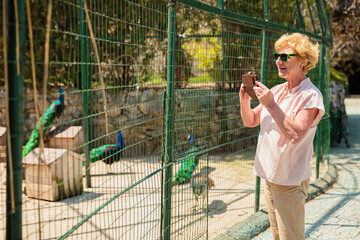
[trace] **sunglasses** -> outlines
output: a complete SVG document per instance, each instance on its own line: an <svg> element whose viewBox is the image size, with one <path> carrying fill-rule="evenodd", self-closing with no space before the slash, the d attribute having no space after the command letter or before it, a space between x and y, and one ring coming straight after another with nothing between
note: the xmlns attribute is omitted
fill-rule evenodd
<svg viewBox="0 0 360 240"><path fill-rule="evenodd" d="M280 60L283 62L287 62L289 58L289 56L296 56L296 54L292 54L280 53L274 53L273 55L274 61L277 61L280 56Z"/></svg>

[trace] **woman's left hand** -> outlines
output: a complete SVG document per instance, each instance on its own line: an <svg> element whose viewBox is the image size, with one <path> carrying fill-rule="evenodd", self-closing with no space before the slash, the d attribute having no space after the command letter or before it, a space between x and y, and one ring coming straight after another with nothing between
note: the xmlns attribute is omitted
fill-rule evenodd
<svg viewBox="0 0 360 240"><path fill-rule="evenodd" d="M272 92L264 85L261 82L257 81L256 82L256 86L253 87L254 90L256 95L258 98L261 104L267 108L272 106L275 102Z"/></svg>

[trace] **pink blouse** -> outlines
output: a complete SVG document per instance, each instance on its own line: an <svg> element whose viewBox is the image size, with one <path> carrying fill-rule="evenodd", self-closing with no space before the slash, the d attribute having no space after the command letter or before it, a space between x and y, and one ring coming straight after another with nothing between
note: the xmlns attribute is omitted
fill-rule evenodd
<svg viewBox="0 0 360 240"><path fill-rule="evenodd" d="M311 170L310 163L313 153L313 140L316 132L316 128L322 117L325 113L323 102L323 97L321 93L311 81L308 77L288 93L287 93L287 82L276 86L271 89L276 102L283 94L287 94L280 103L278 103L280 107L288 117L294 119L301 109L319 108L319 112L306 135L300 142L292 143L287 139L275 122L265 107L262 108L260 119L260 131L255 158L254 172L258 176L270 182L281 185L299 186L302 181L311 177Z"/></svg>

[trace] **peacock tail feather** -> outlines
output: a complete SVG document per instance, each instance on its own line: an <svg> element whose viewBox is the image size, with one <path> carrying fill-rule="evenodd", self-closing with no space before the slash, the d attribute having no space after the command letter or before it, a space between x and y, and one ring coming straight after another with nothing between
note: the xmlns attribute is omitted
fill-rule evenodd
<svg viewBox="0 0 360 240"><path fill-rule="evenodd" d="M51 104L40 118L38 123L37 123L35 128L32 132L29 140L26 144L23 149L22 156L24 157L31 151L36 147L38 146L39 137L40 133L40 127L42 123L43 125L43 136L46 136L50 129L52 125L52 123L56 116L60 114L63 110L64 109L63 104L59 99Z"/></svg>
<svg viewBox="0 0 360 240"><path fill-rule="evenodd" d="M113 164L113 163L118 161L121 159L123 152L124 144L124 140L122 135L120 131L118 133L118 139L117 144L107 144L90 150L89 155L90 153L90 162L93 163L100 160L103 160L103 162L109 165ZM85 155L83 152L82 156L85 157ZM85 161L84 160L83 165L85 165Z"/></svg>
<svg viewBox="0 0 360 240"><path fill-rule="evenodd" d="M115 144L106 144L108 145L103 145L101 146L90 150L90 162L93 163L102 159L103 159L103 154L104 154L106 149L111 148L117 148L117 145ZM84 152L82 155L83 156L85 156Z"/></svg>
<svg viewBox="0 0 360 240"><path fill-rule="evenodd" d="M191 178L198 164L198 156L196 152L197 151L197 147L193 146L189 151L190 152L182 162L182 163L177 173L175 174L173 182L173 185L182 184L188 182Z"/></svg>

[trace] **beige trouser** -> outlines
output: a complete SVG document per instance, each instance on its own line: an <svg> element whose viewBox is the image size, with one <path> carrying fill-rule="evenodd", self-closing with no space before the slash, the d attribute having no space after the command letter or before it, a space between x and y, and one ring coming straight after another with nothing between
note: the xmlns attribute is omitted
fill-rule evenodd
<svg viewBox="0 0 360 240"><path fill-rule="evenodd" d="M266 181L265 196L267 204L270 223L274 240L300 240L305 239L305 200L307 196L306 192L307 192L309 185L309 179L302 181L301 186L289 186L279 185Z"/></svg>

